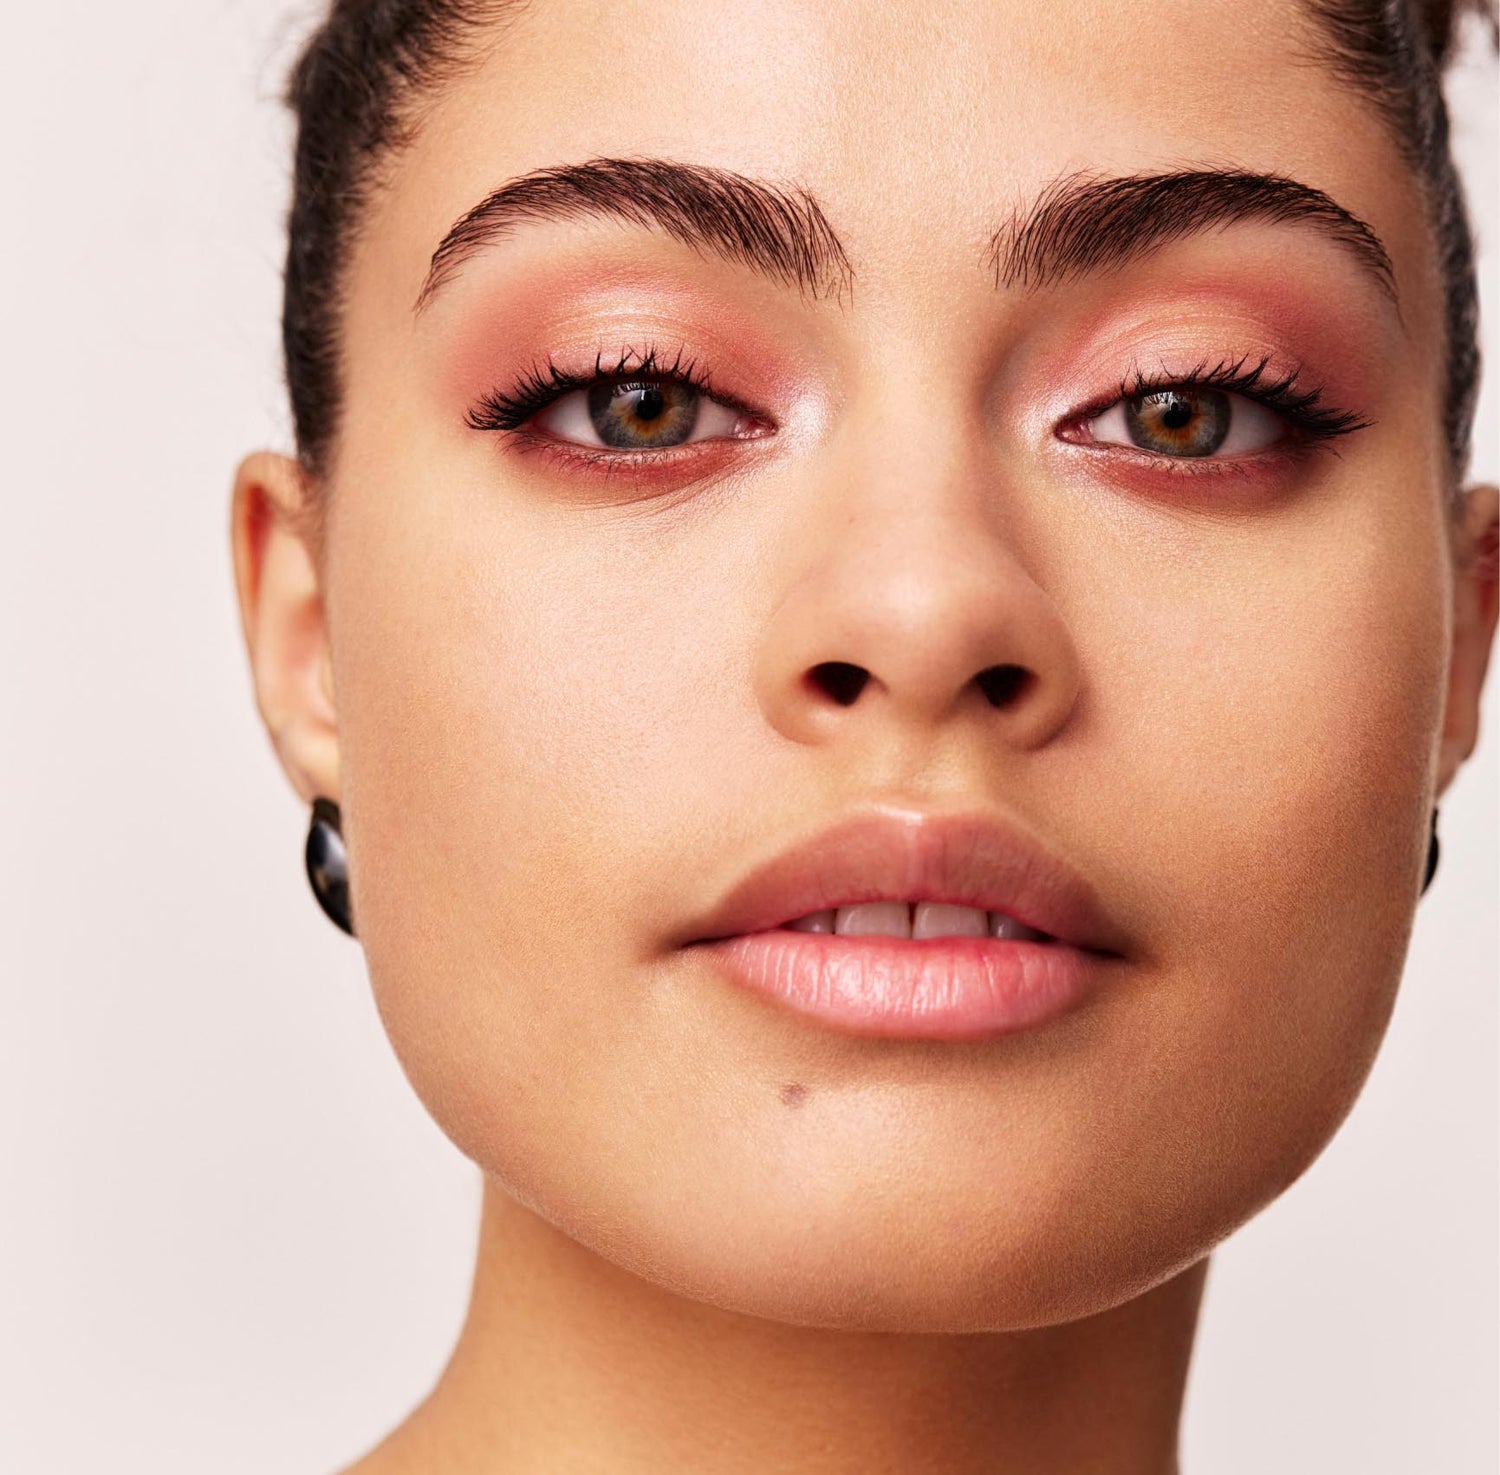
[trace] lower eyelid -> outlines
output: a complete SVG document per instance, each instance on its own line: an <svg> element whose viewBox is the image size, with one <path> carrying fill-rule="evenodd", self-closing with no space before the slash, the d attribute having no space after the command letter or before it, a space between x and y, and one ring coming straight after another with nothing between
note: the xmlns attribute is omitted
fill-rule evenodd
<svg viewBox="0 0 1500 1475"><path fill-rule="evenodd" d="M727 439L712 439L656 450L621 452L578 445L541 434L530 434L523 429L505 438L518 469L529 464L548 485L555 482L585 503L596 502L619 506L642 504L657 512L720 495L719 490L733 485L740 474L753 470L759 459L755 448L742 448Z"/></svg>
<svg viewBox="0 0 1500 1475"><path fill-rule="evenodd" d="M1199 479L1253 481L1300 464L1324 453L1339 457L1337 444L1319 441L1304 442L1284 440L1262 450L1238 455L1178 456L1156 453L1127 444L1074 442L1075 450L1085 456L1098 458L1100 474L1118 477L1127 483L1142 479L1147 483L1159 483L1163 480Z"/></svg>

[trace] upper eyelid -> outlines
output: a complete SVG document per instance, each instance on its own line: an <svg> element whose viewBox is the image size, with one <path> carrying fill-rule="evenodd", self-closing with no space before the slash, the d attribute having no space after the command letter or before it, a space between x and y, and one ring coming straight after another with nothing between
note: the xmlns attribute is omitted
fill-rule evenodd
<svg viewBox="0 0 1500 1475"><path fill-rule="evenodd" d="M1072 410L1055 423L1055 431L1099 418L1128 398L1180 388L1205 387L1243 398L1285 421L1289 437L1318 440L1369 427L1371 421L1321 402L1323 386L1300 389L1305 371L1300 365L1266 374L1272 356L1264 354L1247 370L1253 355L1248 353L1235 358L1223 358L1211 366L1207 357L1185 373L1144 373L1137 362L1112 391ZM678 347L670 365L651 343L641 353L629 347L620 353L613 368L605 368L603 352L596 353L593 372L561 371L549 355L546 365L547 386L537 363L507 393L497 388L485 395L465 416L475 430L517 432L571 394L583 392L602 382L627 382L636 378L683 383L720 406L762 420L777 430L777 417L731 393L717 389L710 371L699 369L696 356L683 363L686 347ZM512 408L518 388L529 383L534 399L521 413ZM612 452L623 457L639 453L636 447ZM1269 394L1255 392L1263 382ZM550 389L542 399L535 391Z"/></svg>
<svg viewBox="0 0 1500 1475"><path fill-rule="evenodd" d="M738 398L717 388L710 371L699 368L696 356L683 362L686 346L680 346L668 365L654 343L648 343L643 352L629 346L620 351L613 368L605 368L603 350L596 352L593 371L561 370L549 353L545 366L535 360L505 388L497 385L485 392L465 413L465 424L480 431L514 430L571 394L588 390L599 382L627 382L636 378L683 383L715 402L743 413L762 413ZM526 414L517 418L516 407L524 407Z"/></svg>
<svg viewBox="0 0 1500 1475"><path fill-rule="evenodd" d="M736 397L714 387L706 375L703 379L690 378L681 373L627 371L619 374L611 373L583 378L576 384L564 389L536 409L526 418L531 419L550 410L572 394L585 393L598 383L617 383L628 385L637 379L684 384L704 399L737 413L766 418L763 414Z"/></svg>
<svg viewBox="0 0 1500 1475"><path fill-rule="evenodd" d="M1300 365L1273 377L1261 389L1261 381L1270 363L1270 355L1263 355L1251 369L1244 369L1251 355L1245 354L1236 359L1221 359L1211 367L1206 357L1184 373L1173 374L1163 366L1147 375L1136 362L1107 399L1093 401L1102 408L1109 408L1125 399L1180 388L1197 389L1210 388L1265 403L1292 390L1305 372ZM1312 390L1303 392L1311 403L1321 396L1322 388L1316 385Z"/></svg>
<svg viewBox="0 0 1500 1475"><path fill-rule="evenodd" d="M1232 361L1224 359L1210 369L1204 358L1190 372L1174 375L1164 369L1148 377L1136 365L1133 384L1128 375L1107 398L1099 397L1067 417L1065 423L1080 423L1098 417L1129 398L1181 389L1211 389L1246 400L1281 417L1296 432L1317 440L1369 428L1375 422L1355 412L1344 410L1324 401L1325 386L1318 384L1299 390L1306 369L1299 365L1286 372L1274 371L1266 378L1270 355L1262 355L1252 369L1244 369L1251 356L1246 354Z"/></svg>

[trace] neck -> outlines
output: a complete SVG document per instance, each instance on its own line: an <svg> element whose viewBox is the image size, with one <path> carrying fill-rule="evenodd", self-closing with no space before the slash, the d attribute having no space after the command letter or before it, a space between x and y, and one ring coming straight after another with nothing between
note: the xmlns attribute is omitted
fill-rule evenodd
<svg viewBox="0 0 1500 1475"><path fill-rule="evenodd" d="M684 1299L620 1269L562 1234L487 1182L477 1265L467 1320L449 1364L429 1397L388 1441L346 1475L385 1475L440 1468L454 1475L524 1475L556 1469L608 1469L615 1475L685 1468L714 1475L793 1469L805 1475L862 1470L942 1470L949 1475L1050 1475L1089 1470L1105 1475L1175 1475L1179 1416L1208 1259L1117 1308L1065 1325L1005 1333L866 1333L807 1328L772 1322Z"/></svg>

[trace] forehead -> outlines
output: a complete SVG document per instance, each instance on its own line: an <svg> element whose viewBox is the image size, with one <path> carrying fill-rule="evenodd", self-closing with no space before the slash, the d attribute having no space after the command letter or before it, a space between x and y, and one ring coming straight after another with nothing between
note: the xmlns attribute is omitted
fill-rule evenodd
<svg viewBox="0 0 1500 1475"><path fill-rule="evenodd" d="M1320 62L1312 23L1296 0L1160 0L1146 8L1105 0L817 0L649 0L534 0L497 26L482 64L433 93L414 146L399 156L368 223L362 270L406 309L421 286L435 247L454 220L496 187L528 171L601 156L652 156L705 164L803 187L814 193L848 251L864 295L927 282L950 268L973 271L1001 218L1065 172L1227 166L1286 174L1321 189L1373 226L1395 259L1398 290L1408 307L1433 285L1419 190L1375 110Z"/></svg>

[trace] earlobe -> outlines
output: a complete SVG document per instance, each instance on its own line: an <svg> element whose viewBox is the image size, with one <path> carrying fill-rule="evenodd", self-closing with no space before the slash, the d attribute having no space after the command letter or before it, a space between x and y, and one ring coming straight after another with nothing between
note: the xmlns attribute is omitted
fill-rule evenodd
<svg viewBox="0 0 1500 1475"><path fill-rule="evenodd" d="M1497 620L1497 585L1500 581L1500 557L1497 553L1497 535L1500 531L1500 490L1489 484L1468 488L1456 545L1453 640L1444 725L1440 743L1436 791L1440 796L1477 745L1480 702L1489 664Z"/></svg>
<svg viewBox="0 0 1500 1475"><path fill-rule="evenodd" d="M284 771L300 797L309 804L317 796L340 799L336 710L319 558L313 542L309 497L315 493L299 463L289 457L260 451L247 457L238 468L233 489L230 532L241 627L250 665L257 706Z"/></svg>

